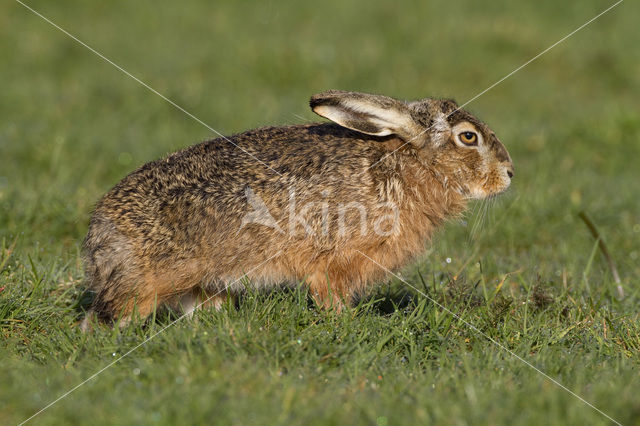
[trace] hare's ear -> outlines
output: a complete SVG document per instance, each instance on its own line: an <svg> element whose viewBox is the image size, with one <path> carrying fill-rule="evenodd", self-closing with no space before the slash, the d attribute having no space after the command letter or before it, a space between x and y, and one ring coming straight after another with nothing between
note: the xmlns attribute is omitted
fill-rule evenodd
<svg viewBox="0 0 640 426"><path fill-rule="evenodd" d="M420 133L420 126L414 121L406 104L400 101L384 96L342 91L329 91L311 96L310 105L314 112L344 127L370 135L379 136L396 135L407 142L422 146L422 141L415 140Z"/></svg>

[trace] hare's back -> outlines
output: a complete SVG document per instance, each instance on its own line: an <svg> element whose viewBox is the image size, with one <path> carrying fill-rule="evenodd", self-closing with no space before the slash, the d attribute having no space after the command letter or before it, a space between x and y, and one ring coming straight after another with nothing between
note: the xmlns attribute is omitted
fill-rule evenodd
<svg viewBox="0 0 640 426"><path fill-rule="evenodd" d="M181 227L195 225L205 217L209 220L236 221L247 208L247 191L257 195L271 208L284 208L291 191L297 191L298 200L313 198L331 186L333 196L355 197L365 184L367 168L384 155L385 151L375 142L362 140L363 135L329 123L256 129L229 137L207 141L184 149L159 160L147 163L126 177L104 196L97 206L94 216L107 217L113 223L126 226L128 233L148 235L150 229L158 229L159 225Z"/></svg>
<svg viewBox="0 0 640 426"><path fill-rule="evenodd" d="M135 205L143 199L160 203L178 199L209 200L216 202L230 202L229 196L243 192L247 185L262 188L272 185L278 187L290 185L321 176L334 176L339 175L348 180L366 169L384 154L384 150L374 142L362 140L362 135L333 124L321 124L263 128L253 130L226 138L220 138L204 142L184 149L159 160L147 163L126 177L106 195L111 205L117 205L122 202Z"/></svg>

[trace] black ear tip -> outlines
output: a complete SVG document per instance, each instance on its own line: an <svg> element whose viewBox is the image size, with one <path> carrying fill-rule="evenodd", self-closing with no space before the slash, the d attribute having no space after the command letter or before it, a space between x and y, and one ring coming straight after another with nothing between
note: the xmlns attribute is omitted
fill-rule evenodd
<svg viewBox="0 0 640 426"><path fill-rule="evenodd" d="M312 110L321 105L328 106L340 106L340 92L332 90L314 95L310 98L309 104Z"/></svg>
<svg viewBox="0 0 640 426"><path fill-rule="evenodd" d="M318 96L319 95L314 95L310 98L309 102L309 106L313 109L321 104L321 102Z"/></svg>

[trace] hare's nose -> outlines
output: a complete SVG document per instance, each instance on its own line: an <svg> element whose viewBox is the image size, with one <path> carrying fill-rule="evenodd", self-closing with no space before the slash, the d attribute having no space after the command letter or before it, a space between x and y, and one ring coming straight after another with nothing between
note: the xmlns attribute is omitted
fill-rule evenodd
<svg viewBox="0 0 640 426"><path fill-rule="evenodd" d="M514 175L514 168L512 164L508 164L507 166L507 170L506 171L509 178L512 179Z"/></svg>

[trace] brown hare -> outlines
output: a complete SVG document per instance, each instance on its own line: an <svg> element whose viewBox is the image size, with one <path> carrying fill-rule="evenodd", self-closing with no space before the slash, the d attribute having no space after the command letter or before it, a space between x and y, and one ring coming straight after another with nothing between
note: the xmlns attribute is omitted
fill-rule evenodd
<svg viewBox="0 0 640 426"><path fill-rule="evenodd" d="M479 199L498 194L508 187L514 171L510 156L493 132L484 124L450 100L426 99L408 103L383 96L341 91L330 91L312 96L310 105L314 112L334 122L262 128L188 147L163 159L146 164L123 179L97 203L84 244L86 284L96 296L83 324L86 329L94 317L101 322L128 321L134 312L144 319L160 304L176 305L189 312L202 302L215 306L247 285L268 288L283 282L304 283L320 306L340 308L385 275L385 269L397 270L423 251L431 234L446 218L460 214L469 199Z"/></svg>

